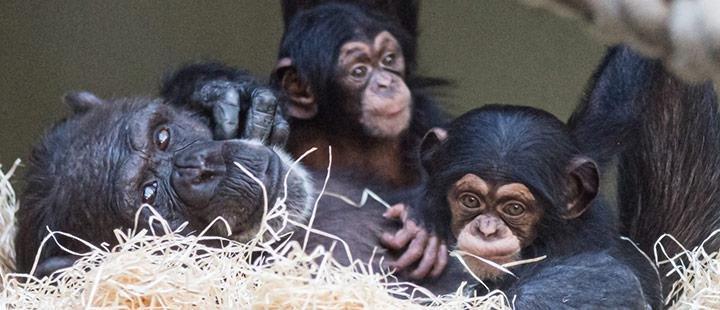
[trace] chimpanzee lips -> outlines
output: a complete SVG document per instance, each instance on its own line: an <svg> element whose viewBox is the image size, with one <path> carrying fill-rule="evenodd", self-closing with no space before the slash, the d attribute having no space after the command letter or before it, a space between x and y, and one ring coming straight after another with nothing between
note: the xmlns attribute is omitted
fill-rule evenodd
<svg viewBox="0 0 720 310"><path fill-rule="evenodd" d="M510 235L496 238L484 238L476 234L472 233L473 229L467 227L459 234L457 247L462 250L487 259L493 260L505 258L513 256L519 252L521 248L519 240L514 236Z"/></svg>
<svg viewBox="0 0 720 310"><path fill-rule="evenodd" d="M375 109L371 109L371 113L379 117L388 118L392 118L398 116L409 108L409 104L398 103L400 104L392 104Z"/></svg>

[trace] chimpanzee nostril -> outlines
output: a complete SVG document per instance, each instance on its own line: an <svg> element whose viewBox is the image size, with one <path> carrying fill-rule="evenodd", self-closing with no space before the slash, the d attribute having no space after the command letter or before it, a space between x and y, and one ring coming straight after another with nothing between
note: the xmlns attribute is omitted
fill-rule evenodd
<svg viewBox="0 0 720 310"><path fill-rule="evenodd" d="M206 170L202 170L199 174L193 181L193 183L197 184L210 181L214 178L216 174L214 172Z"/></svg>
<svg viewBox="0 0 720 310"><path fill-rule="evenodd" d="M173 160L174 168L171 178L172 185L175 191L182 200L189 205L199 206L207 204L214 193L217 186L226 172L226 165L222 153L222 148L223 142L215 141L210 142L194 144L176 153Z"/></svg>

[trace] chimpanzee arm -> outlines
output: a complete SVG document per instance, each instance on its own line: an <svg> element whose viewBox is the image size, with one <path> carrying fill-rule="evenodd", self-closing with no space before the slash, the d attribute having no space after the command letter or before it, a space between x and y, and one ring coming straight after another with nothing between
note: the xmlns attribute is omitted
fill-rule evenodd
<svg viewBox="0 0 720 310"><path fill-rule="evenodd" d="M607 54L588 84L584 97L568 121L568 125L571 129L582 151L593 158L602 166L611 161L621 152L634 143L642 112L644 108L640 101L643 90L648 89L653 81L658 80L663 71L661 62L643 58L625 46L617 46L608 50Z"/></svg>
<svg viewBox="0 0 720 310"><path fill-rule="evenodd" d="M244 71L232 68L216 63L203 63L184 67L166 78L161 90L161 95L171 104L187 107L205 117L212 128L216 139L228 139L237 138L258 139L268 144L284 146L289 132L289 127L283 116L276 93L271 89L257 82L254 78Z"/></svg>
<svg viewBox="0 0 720 310"><path fill-rule="evenodd" d="M551 260L546 261L536 268L531 268L527 275L519 275L520 279L509 288L505 292L509 299L514 301L514 306L519 309L650 309L647 296L644 296L640 280L635 275L631 269L605 252L580 254L571 257Z"/></svg>

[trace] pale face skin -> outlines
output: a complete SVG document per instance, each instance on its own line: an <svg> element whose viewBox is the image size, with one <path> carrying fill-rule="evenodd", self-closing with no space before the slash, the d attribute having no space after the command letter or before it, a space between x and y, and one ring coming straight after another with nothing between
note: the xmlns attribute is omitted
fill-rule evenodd
<svg viewBox="0 0 720 310"><path fill-rule="evenodd" d="M537 206L535 198L527 187L520 183L496 183L487 182L475 174L467 174L455 183L448 193L447 198L451 211L451 229L457 240L458 249L492 261L499 264L503 264L519 260L521 248L531 244L535 237L535 227L542 215L542 210ZM472 257L466 257L465 260L473 272L479 277L485 279L499 278L503 272Z"/></svg>
<svg viewBox="0 0 720 310"><path fill-rule="evenodd" d="M379 138L393 138L397 136L409 127L411 115L411 93L404 80L405 70L405 63L400 44L388 31L382 31L371 42L353 41L346 43L340 48L339 65L341 69L341 83L352 92L362 91L362 98L359 121L370 135Z"/></svg>

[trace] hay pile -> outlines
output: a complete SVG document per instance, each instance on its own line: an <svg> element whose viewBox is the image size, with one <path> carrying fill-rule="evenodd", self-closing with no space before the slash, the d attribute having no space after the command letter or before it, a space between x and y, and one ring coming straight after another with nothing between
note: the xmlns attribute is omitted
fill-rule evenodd
<svg viewBox="0 0 720 310"><path fill-rule="evenodd" d="M356 261L352 266L342 266L331 257L329 249L318 248L307 254L297 242L280 243L263 240L278 233L267 226L249 243L243 244L220 237L208 236L202 232L195 236L184 236L177 233L182 227L174 231L148 206L155 215L152 220L159 221L165 229L161 233L140 229L114 232L120 245L111 248L87 244L88 250L75 265L51 278L39 279L22 274L13 274L2 269L3 290L0 294L0 308L31 308L40 309L101 307L121 309L155 308L244 309L297 309L301 308L368 309L507 309L507 298L499 291L486 296L466 297L462 294L464 283L453 295L435 296L419 287L412 290L402 286L390 275L376 275L364 262ZM12 245L12 216L16 207L13 191L8 181L11 172L0 175L0 205L2 254L11 253ZM266 217L283 216L284 204L280 201L267 211ZM203 242L223 240L224 247L208 247ZM61 232L53 232L45 241L54 242L53 237L59 235L73 237ZM262 259L250 259L260 252L266 253Z"/></svg>
<svg viewBox="0 0 720 310"><path fill-rule="evenodd" d="M663 235L655 244L656 265L668 265L672 268L669 274L675 274L679 276L679 280L675 282L665 302L669 302L675 297L673 308L682 309L720 309L720 250L708 253L702 246L692 249L687 249L670 235ZM665 250L667 242L671 242L683 249L679 253L671 254ZM720 230L712 233L705 241L718 237Z"/></svg>

